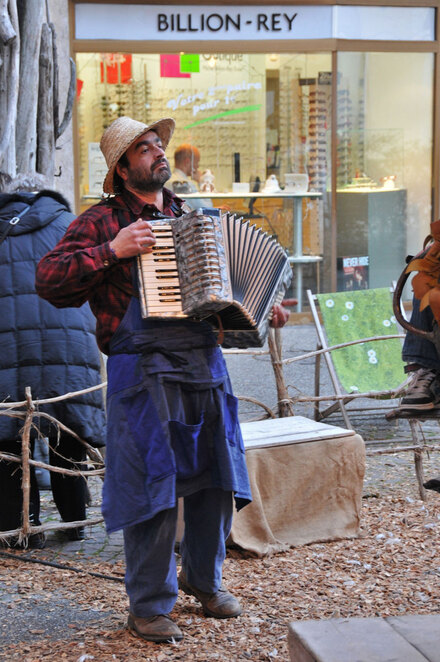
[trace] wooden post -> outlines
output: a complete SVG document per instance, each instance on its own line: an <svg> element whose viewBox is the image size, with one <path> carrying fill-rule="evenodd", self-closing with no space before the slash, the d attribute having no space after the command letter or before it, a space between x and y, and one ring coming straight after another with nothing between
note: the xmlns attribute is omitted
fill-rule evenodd
<svg viewBox="0 0 440 662"><path fill-rule="evenodd" d="M414 449L414 458L416 475L419 488L419 493L422 500L427 500L427 494L423 484L425 482L424 477L422 448L424 444L419 422L414 419L409 419L409 422L414 440L420 448Z"/></svg>
<svg viewBox="0 0 440 662"><path fill-rule="evenodd" d="M314 393L315 397L320 397L320 381L321 355L317 354L315 358L314 379ZM314 421L320 421L320 405L318 399L314 404ZM317 348L318 350L322 349L322 346L318 343Z"/></svg>
<svg viewBox="0 0 440 662"><path fill-rule="evenodd" d="M22 525L22 533L23 537L29 537L31 526L29 518L30 494L30 467L29 463L30 455L30 433L35 407L32 401L31 388L26 386L25 392L27 405L27 411L22 433L22 481L23 503L22 514L23 518Z"/></svg>
<svg viewBox="0 0 440 662"><path fill-rule="evenodd" d="M279 417L286 417L294 415L292 404L285 384L283 371L282 358L282 353L281 334L279 328L270 328L268 338L268 342L272 365L274 371L276 383L278 403L278 411Z"/></svg>

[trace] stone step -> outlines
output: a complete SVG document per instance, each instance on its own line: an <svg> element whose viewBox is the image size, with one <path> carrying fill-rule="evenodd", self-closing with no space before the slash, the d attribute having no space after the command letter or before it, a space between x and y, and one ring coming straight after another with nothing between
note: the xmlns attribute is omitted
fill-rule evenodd
<svg viewBox="0 0 440 662"><path fill-rule="evenodd" d="M291 662L440 662L440 615L408 615L406 616L379 618L357 618L301 621L289 623L289 650Z"/></svg>

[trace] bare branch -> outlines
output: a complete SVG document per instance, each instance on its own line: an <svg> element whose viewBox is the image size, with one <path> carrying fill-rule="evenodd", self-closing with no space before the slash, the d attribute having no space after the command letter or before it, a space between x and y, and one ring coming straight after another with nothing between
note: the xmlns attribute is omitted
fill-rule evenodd
<svg viewBox="0 0 440 662"><path fill-rule="evenodd" d="M53 55L52 42L53 36L50 28L46 23L42 25L39 64L39 82L38 103L37 126L37 153L36 168L37 172L41 173L50 178L54 177L55 163L54 119L53 116L53 90L54 86L53 69Z"/></svg>
<svg viewBox="0 0 440 662"><path fill-rule="evenodd" d="M22 490L23 494L22 517L22 531L24 536L29 535L30 521L30 468L29 464L30 452L30 432L32 417L35 407L32 401L31 388L26 386L26 392L27 408L26 417L22 432L22 447L21 451L22 459Z"/></svg>
<svg viewBox="0 0 440 662"><path fill-rule="evenodd" d="M274 413L268 406L256 399L249 396L237 396L238 400L250 402L257 405L261 407L267 412L268 416L269 417L274 419L276 417Z"/></svg>
<svg viewBox="0 0 440 662"><path fill-rule="evenodd" d="M81 520L65 523L55 523L51 522L37 526L30 526L28 535L30 535L56 530L66 530L86 525L91 526L102 522L104 518L97 518L93 519ZM22 536L23 530L20 528L3 532L0 532L0 541L5 540L19 536L24 542L29 536Z"/></svg>
<svg viewBox="0 0 440 662"><path fill-rule="evenodd" d="M275 377L278 399L278 413L279 417L284 417L293 416L294 412L285 383L282 362L282 350L280 329L275 329L271 328L269 331L268 342L271 358L271 362Z"/></svg>
<svg viewBox="0 0 440 662"><path fill-rule="evenodd" d="M65 394L51 398L35 400L36 407L42 404L49 404L82 395L96 391L101 389L107 386L107 382L100 383L101 384L78 391L73 392L69 392ZM0 403L0 408L15 408L22 407L26 405L26 401L19 401L21 402L5 403L6 402Z"/></svg>
<svg viewBox="0 0 440 662"><path fill-rule="evenodd" d="M77 470L64 468L31 459L29 459L29 465L48 470L52 472L63 474L70 476L102 476L104 473L104 468L93 469L89 470ZM0 452L0 459L10 462L21 464L22 458L19 456L9 453Z"/></svg>
<svg viewBox="0 0 440 662"><path fill-rule="evenodd" d="M391 335L378 336L370 337L351 341L344 343L339 344L318 350L312 351L302 355L285 359L281 362L286 365L304 359L312 357L346 347L358 344L383 340L387 340L395 338L405 338L405 334L389 334Z"/></svg>
<svg viewBox="0 0 440 662"><path fill-rule="evenodd" d="M55 134L55 141L63 134L71 120L73 110L73 106L75 98L76 88L76 67L75 63L71 57L70 60L70 81L66 104L64 115L61 124Z"/></svg>

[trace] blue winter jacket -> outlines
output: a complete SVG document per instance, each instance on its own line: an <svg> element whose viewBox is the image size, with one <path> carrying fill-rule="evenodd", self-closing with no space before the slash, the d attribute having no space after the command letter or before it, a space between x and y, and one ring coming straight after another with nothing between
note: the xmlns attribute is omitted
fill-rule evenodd
<svg viewBox="0 0 440 662"><path fill-rule="evenodd" d="M0 194L0 235L8 222L30 204L29 209L16 225L12 225L7 237L0 245L0 402L24 401L26 387L30 386L33 399L48 398L87 388L101 383L100 357L95 338L95 320L87 303L80 308L57 309L37 295L34 282L36 266L42 256L52 249L65 233L75 215L70 212L68 202L59 194L51 190L37 193ZM41 406L40 410L52 415L73 430L84 440L97 447L105 445L105 418L102 389L88 394L54 404ZM2 415L0 410L0 441L17 439L24 420ZM44 436L54 436L57 430L42 417L38 424Z"/></svg>

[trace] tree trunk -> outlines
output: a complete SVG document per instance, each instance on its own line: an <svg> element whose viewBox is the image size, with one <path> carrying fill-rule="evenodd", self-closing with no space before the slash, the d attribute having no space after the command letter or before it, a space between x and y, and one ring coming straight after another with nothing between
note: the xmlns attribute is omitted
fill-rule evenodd
<svg viewBox="0 0 440 662"><path fill-rule="evenodd" d="M39 62L39 80L38 103L37 128L37 156L36 171L53 179L55 167L55 150L53 104L53 54L52 31L46 23L42 25L41 38L41 44Z"/></svg>
<svg viewBox="0 0 440 662"><path fill-rule="evenodd" d="M19 89L19 58L20 44L19 27L16 0L9 0L9 13L7 18L15 34L15 38L9 41L8 45L0 44L0 170L13 177L16 173L15 129L17 118L17 105ZM6 20L3 12L7 12L6 3L2 3L1 8L2 15L1 20Z"/></svg>
<svg viewBox="0 0 440 662"><path fill-rule="evenodd" d="M8 0L0 0L0 40L2 44L6 46L10 44L16 37L17 33L12 23L8 10Z"/></svg>
<svg viewBox="0 0 440 662"><path fill-rule="evenodd" d="M45 0L33 0L22 3L23 11L21 18L20 84L16 129L16 150L18 171L24 173L35 171L37 134L38 82L39 52L40 48L41 30L45 15Z"/></svg>
<svg viewBox="0 0 440 662"><path fill-rule="evenodd" d="M70 123L76 92L75 63L70 59L70 84L63 118L60 123L58 79L58 61L55 28L49 21L47 0L0 0L0 171L14 178L19 174L30 174L38 172L51 179L54 186L57 140Z"/></svg>

